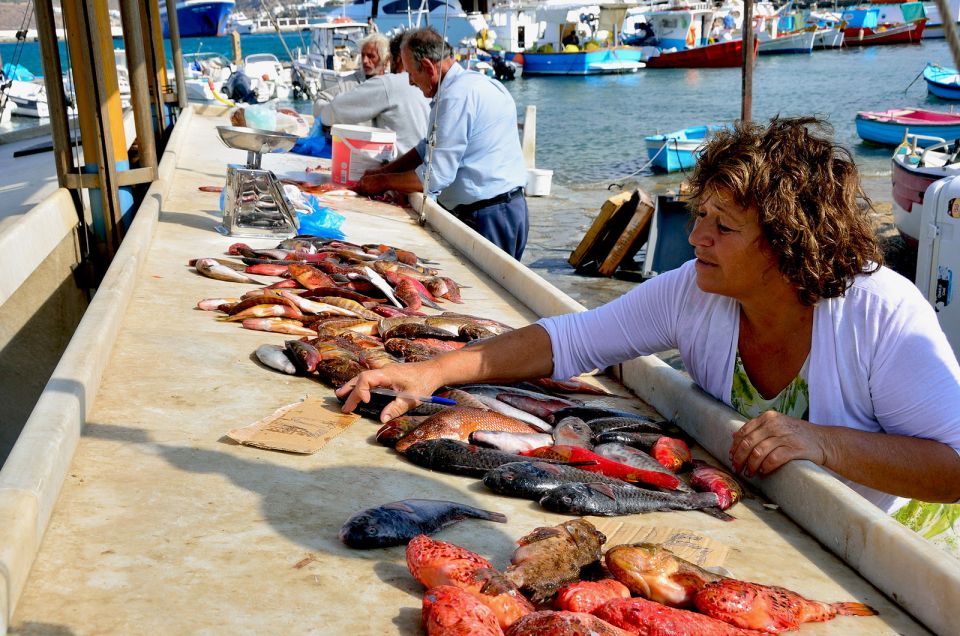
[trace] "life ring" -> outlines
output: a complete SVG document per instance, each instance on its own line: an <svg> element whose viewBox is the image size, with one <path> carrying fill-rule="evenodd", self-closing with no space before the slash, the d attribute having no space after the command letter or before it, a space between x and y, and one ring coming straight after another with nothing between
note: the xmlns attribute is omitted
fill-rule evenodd
<svg viewBox="0 0 960 636"><path fill-rule="evenodd" d="M695 28L692 24L688 31L686 39L686 46L689 48L693 48L695 44L696 40L695 35Z"/></svg>

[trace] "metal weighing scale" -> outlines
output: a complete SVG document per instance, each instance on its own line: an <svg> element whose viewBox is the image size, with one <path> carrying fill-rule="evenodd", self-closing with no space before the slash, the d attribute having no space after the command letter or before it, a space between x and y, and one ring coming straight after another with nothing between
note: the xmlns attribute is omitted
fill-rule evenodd
<svg viewBox="0 0 960 636"><path fill-rule="evenodd" d="M218 126L217 130L221 140L227 147L247 151L247 162L245 166L234 164L228 165L224 195L224 212L222 228L228 235L242 237L288 238L296 235L298 226L294 209L284 194L282 186L273 172L261 168L262 153L271 152L285 152L292 148L299 138L286 133L233 126Z"/></svg>

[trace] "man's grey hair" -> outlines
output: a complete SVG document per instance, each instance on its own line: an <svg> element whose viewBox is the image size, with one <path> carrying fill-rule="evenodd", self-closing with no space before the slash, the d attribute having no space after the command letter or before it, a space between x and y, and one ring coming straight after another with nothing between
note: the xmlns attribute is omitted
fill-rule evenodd
<svg viewBox="0 0 960 636"><path fill-rule="evenodd" d="M426 58L438 65L442 60L452 57L453 49L440 34L430 27L408 31L404 37L402 46L410 51L411 58L417 66L417 70L422 69L422 61Z"/></svg>
<svg viewBox="0 0 960 636"><path fill-rule="evenodd" d="M390 43L389 38L378 32L372 33L361 40L360 44L361 50L369 44L373 44L376 48L380 61L380 65L385 69L390 62Z"/></svg>

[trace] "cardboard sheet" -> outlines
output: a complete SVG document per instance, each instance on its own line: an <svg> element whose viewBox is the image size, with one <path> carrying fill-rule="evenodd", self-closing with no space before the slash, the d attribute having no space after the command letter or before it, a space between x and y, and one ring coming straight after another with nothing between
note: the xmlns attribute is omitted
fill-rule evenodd
<svg viewBox="0 0 960 636"><path fill-rule="evenodd" d="M710 568L723 566L729 549L724 545L706 536L687 529L657 526L647 526L629 522L621 518L586 517L589 521L607 536L606 549L618 545L640 543L651 543L660 544L678 556L701 567Z"/></svg>
<svg viewBox="0 0 960 636"><path fill-rule="evenodd" d="M307 395L303 401L289 404L278 409L272 414L250 425L228 431L227 436L242 444L266 449L305 454L311 454L317 452L330 440L359 419L358 415L340 413L339 406Z"/></svg>

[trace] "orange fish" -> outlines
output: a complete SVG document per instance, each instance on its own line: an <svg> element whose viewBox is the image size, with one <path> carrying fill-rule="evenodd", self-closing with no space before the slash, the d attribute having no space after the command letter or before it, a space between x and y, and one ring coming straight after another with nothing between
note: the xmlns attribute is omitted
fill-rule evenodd
<svg viewBox="0 0 960 636"><path fill-rule="evenodd" d="M692 462L692 455L690 450L686 443L679 439L663 436L654 443L650 454L662 465L672 472L676 472L684 465Z"/></svg>
<svg viewBox="0 0 960 636"><path fill-rule="evenodd" d="M591 614L565 611L541 611L532 613L519 620L506 632L506 636L632 636L630 632L615 626Z"/></svg>
<svg viewBox="0 0 960 636"><path fill-rule="evenodd" d="M630 590L616 579L605 579L600 581L580 581L569 584L560 588L554 601L554 606L559 610L577 612L591 613L596 609L609 601L620 598L631 598Z"/></svg>
<svg viewBox="0 0 960 636"><path fill-rule="evenodd" d="M293 320L265 318L249 318L242 321L241 325L246 329L279 333L302 336L316 336L316 332L310 329L304 328L300 322Z"/></svg>
<svg viewBox="0 0 960 636"><path fill-rule="evenodd" d="M439 412L431 416L418 427L399 440L396 445L396 450L402 453L410 446L419 441L442 438L466 441L474 431L482 430L524 433L536 432L532 427L516 419L494 412L468 408L450 408Z"/></svg>
<svg viewBox="0 0 960 636"><path fill-rule="evenodd" d="M605 562L612 575L630 589L633 593L662 604L674 607L693 607L695 594L708 583L719 580L721 577L681 558L659 545L650 543L641 543L632 545L619 545L609 549L605 555Z"/></svg>
<svg viewBox="0 0 960 636"><path fill-rule="evenodd" d="M807 599L785 588L769 586L732 579L723 579L706 586L697 593L694 600L697 608L706 615L740 627L759 630L770 633L779 633L783 631L797 630L802 623L828 621L839 615L848 616L868 616L878 614L870 607L860 602L847 602L827 603Z"/></svg>
<svg viewBox="0 0 960 636"><path fill-rule="evenodd" d="M423 598L422 613L422 624L428 636L504 636L493 612L469 592L453 586L439 586L429 589Z"/></svg>
<svg viewBox="0 0 960 636"><path fill-rule="evenodd" d="M595 610L594 615L633 634L641 634L647 636L760 636L763 632L741 629L724 622L691 611L673 608L637 597L627 599L615 599Z"/></svg>
<svg viewBox="0 0 960 636"><path fill-rule="evenodd" d="M406 553L408 569L415 578L428 588L444 585L454 586L471 593L482 603L492 610L501 626L509 626L521 617L533 611L533 606L515 589L495 595L482 594L480 590L492 578L500 576L491 563L481 556L457 545L432 539L425 535L418 535L408 543Z"/></svg>
<svg viewBox="0 0 960 636"><path fill-rule="evenodd" d="M306 264L291 263L287 266L290 274L294 279L307 289L314 289L320 287L331 287L335 286L333 279L328 275L314 267Z"/></svg>

